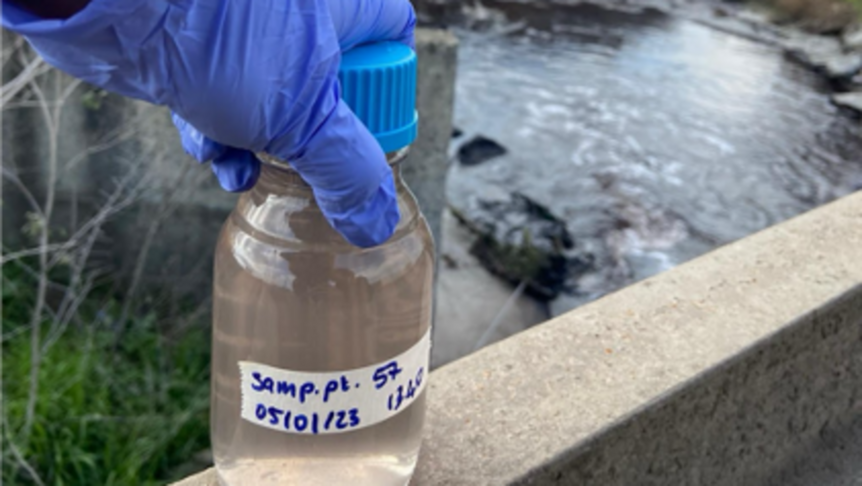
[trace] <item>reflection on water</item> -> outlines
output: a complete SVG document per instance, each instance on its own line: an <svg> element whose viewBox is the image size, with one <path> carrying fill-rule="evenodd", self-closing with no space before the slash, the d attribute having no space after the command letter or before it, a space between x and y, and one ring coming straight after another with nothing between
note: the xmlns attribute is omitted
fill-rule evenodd
<svg viewBox="0 0 862 486"><path fill-rule="evenodd" d="M613 13L592 7L579 7L551 13L522 6L507 7L509 18L526 19L527 25L510 35L463 29L456 32L461 40L455 124L465 132L465 139L477 132L498 140L509 149L509 154L476 167L453 167L448 196L457 205L476 197L486 197L518 190L547 205L566 219L579 243L601 254L601 272L579 282L590 299L848 193L862 184L862 127L832 106L820 78L787 60L773 48L655 13L644 15Z"/></svg>

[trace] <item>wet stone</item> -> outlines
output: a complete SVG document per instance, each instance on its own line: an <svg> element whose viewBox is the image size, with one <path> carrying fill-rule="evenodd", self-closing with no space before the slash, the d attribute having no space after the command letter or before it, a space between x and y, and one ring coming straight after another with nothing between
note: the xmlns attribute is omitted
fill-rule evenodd
<svg viewBox="0 0 862 486"><path fill-rule="evenodd" d="M831 60L842 55L843 51L840 40L838 38L809 35L802 33L795 33L794 37L788 40L787 45L788 53L793 57L805 64L817 68L822 68Z"/></svg>
<svg viewBox="0 0 862 486"><path fill-rule="evenodd" d="M576 248L575 242L564 221L551 213L548 208L520 193L514 193L509 200L498 201L476 200L469 209L452 209L456 218L478 236L470 250L488 270L514 284L525 282L527 291L535 297L545 300L553 299L563 293L572 291L569 284L573 276L582 274L591 269L593 260L591 255Z"/></svg>
<svg viewBox="0 0 862 486"><path fill-rule="evenodd" d="M862 91L858 92L841 93L832 96L833 103L837 105L854 111L858 113L862 114Z"/></svg>
<svg viewBox="0 0 862 486"><path fill-rule="evenodd" d="M862 50L862 28L855 28L853 29L848 29L843 33L842 38L842 42L845 49L852 50Z"/></svg>
<svg viewBox="0 0 862 486"><path fill-rule="evenodd" d="M494 158L504 155L508 152L507 149L494 140L478 135L462 145L458 150L458 159L462 165L469 166L475 166Z"/></svg>
<svg viewBox="0 0 862 486"><path fill-rule="evenodd" d="M862 53L858 52L853 53L837 55L826 60L822 68L824 72L830 79L839 80L852 78L856 74L862 69Z"/></svg>

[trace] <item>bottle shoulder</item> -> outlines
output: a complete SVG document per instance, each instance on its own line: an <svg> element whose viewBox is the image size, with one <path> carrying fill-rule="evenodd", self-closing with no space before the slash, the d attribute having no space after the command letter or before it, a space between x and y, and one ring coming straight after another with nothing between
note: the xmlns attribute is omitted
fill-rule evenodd
<svg viewBox="0 0 862 486"><path fill-rule="evenodd" d="M414 197L405 189L400 191L398 199L401 218L392 237L383 244L372 248L360 248L349 244L329 225L310 195L292 194L262 198L249 194L243 195L224 225L216 250L216 273L231 267L235 271L244 271L259 279L282 288L291 288L298 272L312 271L321 274L346 272L371 282L397 279L409 272L432 270L434 262L434 243L431 233Z"/></svg>

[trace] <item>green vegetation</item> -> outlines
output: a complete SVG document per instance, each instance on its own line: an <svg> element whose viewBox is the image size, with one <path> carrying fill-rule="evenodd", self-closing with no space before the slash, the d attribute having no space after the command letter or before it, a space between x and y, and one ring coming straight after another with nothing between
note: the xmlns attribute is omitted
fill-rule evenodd
<svg viewBox="0 0 862 486"><path fill-rule="evenodd" d="M858 24L862 15L862 0L756 0L776 9L775 21L796 23L808 30L818 33L837 33L849 26Z"/></svg>
<svg viewBox="0 0 862 486"><path fill-rule="evenodd" d="M845 0L856 8L860 10L860 13L862 13L862 0Z"/></svg>
<svg viewBox="0 0 862 486"><path fill-rule="evenodd" d="M4 422L2 477L4 484L85 485L132 485L161 484L192 472L188 469L192 456L208 448L209 329L200 319L168 321L155 310L142 316L130 317L119 340L116 320L121 313L120 305L105 291L90 291L69 328L42 354L32 431L27 434L25 417L30 390L31 350L30 318L35 303L36 279L14 262L4 265L2 278L3 358L3 418ZM42 342L49 342L53 322L51 313L46 311L42 329ZM35 480L28 467L39 476Z"/></svg>

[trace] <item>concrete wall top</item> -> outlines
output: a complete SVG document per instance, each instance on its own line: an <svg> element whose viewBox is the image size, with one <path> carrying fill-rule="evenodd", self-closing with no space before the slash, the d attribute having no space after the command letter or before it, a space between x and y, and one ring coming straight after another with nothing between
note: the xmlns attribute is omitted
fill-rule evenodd
<svg viewBox="0 0 862 486"><path fill-rule="evenodd" d="M862 307L862 193L857 193L727 246L492 346L437 370L430 385L428 422L424 452L413 485L531 483L530 478L567 455L574 456L606 445L598 437L623 422L635 420L650 407L691 387L709 372L725 366L802 321L845 296L855 298L855 324L846 338L859 340ZM644 469L637 484L720 484L715 478L646 481ZM724 386L751 387L777 386L766 379L745 376L745 382L727 382ZM624 481L589 481L591 472L579 471L579 481L558 481L567 484L636 484ZM715 441L698 451L704 455L722 456ZM802 347L816 348L820 333L802 342ZM713 413L721 404L715 396L703 414ZM618 457L617 476L630 457ZM653 446L659 447L662 431L654 431ZM776 361L794 358L800 351L791 356L772 353ZM689 435L700 435L704 430L688 430ZM717 426L734 428L732 421ZM832 377L812 377L821 382ZM828 332L841 336L839 328Z"/></svg>

